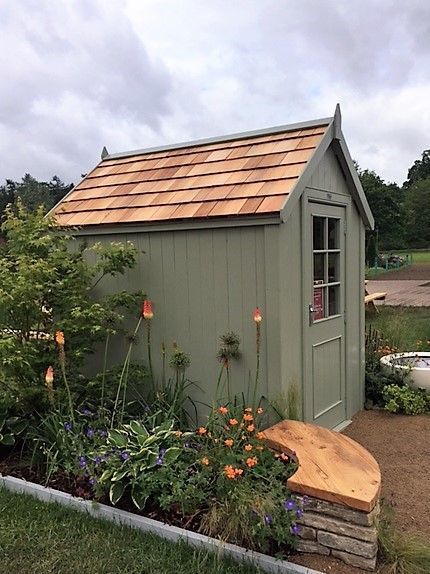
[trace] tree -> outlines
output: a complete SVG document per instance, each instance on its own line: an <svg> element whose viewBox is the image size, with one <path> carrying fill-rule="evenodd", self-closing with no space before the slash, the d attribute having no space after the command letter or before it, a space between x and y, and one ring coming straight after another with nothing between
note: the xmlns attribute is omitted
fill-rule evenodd
<svg viewBox="0 0 430 574"><path fill-rule="evenodd" d="M64 184L58 176L53 176L52 180L48 182L39 181L27 173L19 183L8 179L5 185L0 186L0 219L8 204L16 205L17 201L21 200L22 204L30 211L33 211L43 204L45 213L49 210L72 189L73 184Z"/></svg>
<svg viewBox="0 0 430 574"><path fill-rule="evenodd" d="M404 189L408 189L415 183L421 180L430 179L430 150L426 150L422 152L422 157L420 160L416 160L408 171L408 179L404 182L403 187Z"/></svg>
<svg viewBox="0 0 430 574"><path fill-rule="evenodd" d="M430 176L426 179L418 180L408 188L405 199L406 227L406 239L409 246L417 248L428 248L430 245Z"/></svg>
<svg viewBox="0 0 430 574"><path fill-rule="evenodd" d="M66 338L66 354L72 382L80 379L79 371L86 356L94 351L95 345L120 330L128 311L140 312L140 302L144 296L142 292L132 294L125 292L103 297L98 296L97 285L107 277L120 275L135 265L137 252L131 243L111 243L105 246L98 244L89 247L84 244L76 245L70 232L60 228L52 218L45 216L42 207L31 213L18 199L15 210L12 206L7 207L2 230L7 240L1 246L0 269L0 392L4 386L16 397L16 403L22 403L24 395L31 409L39 407L37 403L38 397L45 396L43 389L44 373L51 364L56 372L60 372L54 335L58 331L64 331ZM95 261L92 265L87 259Z"/></svg>
<svg viewBox="0 0 430 574"><path fill-rule="evenodd" d="M404 246L404 223L403 192L396 183L387 183L373 171L358 169L358 174L371 209L375 219L375 232L368 232L368 245L370 242L370 237L374 235L373 242L377 236L379 245L376 247L384 250L397 249Z"/></svg>

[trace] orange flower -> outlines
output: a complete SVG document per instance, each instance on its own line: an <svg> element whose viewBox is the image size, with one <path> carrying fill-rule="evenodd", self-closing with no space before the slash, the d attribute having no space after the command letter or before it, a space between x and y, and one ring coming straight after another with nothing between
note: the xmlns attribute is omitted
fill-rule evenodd
<svg viewBox="0 0 430 574"><path fill-rule="evenodd" d="M201 464L205 466L207 466L211 463L209 463L209 459L207 457L203 457L201 461Z"/></svg>
<svg viewBox="0 0 430 574"><path fill-rule="evenodd" d="M250 414L244 414L243 417L244 420L248 422L252 422L253 420L253 416Z"/></svg>
<svg viewBox="0 0 430 574"><path fill-rule="evenodd" d="M260 408L257 408L257 414L262 414L264 411L262 407L258 407Z"/></svg>
<svg viewBox="0 0 430 574"><path fill-rule="evenodd" d="M281 453L280 455L280 459L285 462L288 462L289 460L289 456L284 453Z"/></svg>
<svg viewBox="0 0 430 574"><path fill-rule="evenodd" d="M180 437L181 437L183 433L181 432L183 431L179 431L179 430L175 432L175 436L179 438Z"/></svg>
<svg viewBox="0 0 430 574"><path fill-rule="evenodd" d="M251 457L246 460L247 467L252 468L257 465L258 461L257 457Z"/></svg>
<svg viewBox="0 0 430 574"><path fill-rule="evenodd" d="M224 444L228 447L231 447L232 446L234 442L233 439L229 439L231 438L224 440Z"/></svg>
<svg viewBox="0 0 430 574"><path fill-rule="evenodd" d="M56 343L60 346L64 346L65 342L64 333L61 331L56 331L55 336Z"/></svg>
<svg viewBox="0 0 430 574"><path fill-rule="evenodd" d="M142 311L142 315L146 320L150 320L153 318L153 314L152 301L145 299L143 303Z"/></svg>
<svg viewBox="0 0 430 574"><path fill-rule="evenodd" d="M251 444L247 444L244 446L244 450L248 452L252 451L253 448Z"/></svg>
<svg viewBox="0 0 430 574"><path fill-rule="evenodd" d="M198 434L203 435L207 433L207 429L204 427L200 427L198 430Z"/></svg>
<svg viewBox="0 0 430 574"><path fill-rule="evenodd" d="M227 414L228 410L225 406L221 406L218 408L218 412L223 415Z"/></svg>
<svg viewBox="0 0 430 574"><path fill-rule="evenodd" d="M52 365L51 367L50 365L47 369L45 376L45 382L47 387L52 386L52 385L54 378L54 373Z"/></svg>
<svg viewBox="0 0 430 574"><path fill-rule="evenodd" d="M256 323L260 323L262 320L262 316L260 311L258 307L254 310L254 313L253 318Z"/></svg>
<svg viewBox="0 0 430 574"><path fill-rule="evenodd" d="M252 424L251 424L247 426L247 431L251 433L252 432L255 430L255 426Z"/></svg>
<svg viewBox="0 0 430 574"><path fill-rule="evenodd" d="M228 479L234 479L236 476L234 468L230 465L226 465L224 468L224 470L225 474Z"/></svg>
<svg viewBox="0 0 430 574"><path fill-rule="evenodd" d="M234 426L238 424L238 423L237 419L233 418L229 420L229 424L232 426Z"/></svg>
<svg viewBox="0 0 430 574"><path fill-rule="evenodd" d="M246 408L244 410L245 413L252 413L252 408L250 407Z"/></svg>
<svg viewBox="0 0 430 574"><path fill-rule="evenodd" d="M260 440L264 440L265 437L264 433L260 431L256 434L256 438Z"/></svg>
<svg viewBox="0 0 430 574"><path fill-rule="evenodd" d="M235 475L238 476L242 475L243 473L243 469L237 468L235 470L234 468Z"/></svg>

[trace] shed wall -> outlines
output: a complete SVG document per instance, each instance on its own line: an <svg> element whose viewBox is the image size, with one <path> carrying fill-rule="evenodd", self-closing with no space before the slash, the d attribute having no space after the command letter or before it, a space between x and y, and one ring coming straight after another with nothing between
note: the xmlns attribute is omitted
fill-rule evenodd
<svg viewBox="0 0 430 574"><path fill-rule="evenodd" d="M195 399L208 403L213 399L220 366L216 359L220 335L230 330L237 332L241 339L242 358L232 366L233 392L242 392L247 388L250 374L253 381L255 370L255 324L252 317L254 308L259 305L263 313L260 381L259 394L275 394L279 384L280 359L279 354L279 338L278 225L133 233L119 236L107 235L87 238L88 242L131 241L139 249L138 266L117 280L108 279L99 286L99 295L122 289L143 289L154 303L154 318L152 322L152 347L155 372L161 377L161 345L163 340L171 352L173 340L177 342L183 351L190 353L192 362L187 375L202 388L192 392ZM112 363L123 360L125 348L124 341L117 339L111 357ZM135 359L146 358L143 329L134 354Z"/></svg>

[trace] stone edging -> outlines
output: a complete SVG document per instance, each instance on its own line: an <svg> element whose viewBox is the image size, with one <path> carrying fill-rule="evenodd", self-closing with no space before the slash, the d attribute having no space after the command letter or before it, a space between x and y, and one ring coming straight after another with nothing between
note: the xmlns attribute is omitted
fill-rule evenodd
<svg viewBox="0 0 430 574"><path fill-rule="evenodd" d="M271 574L321 574L323 573L283 560L278 560L270 556L243 548L233 544L225 543L213 538L177 527L168 525L158 521L92 501L87 501L63 492L13 477L0 475L0 486L12 492L28 494L39 500L46 502L54 502L88 514L96 518L103 519L155 534L165 539L175 542L182 540L188 544L197 547L204 548L210 551L216 551L222 556L231 558L239 562L246 562L251 563Z"/></svg>

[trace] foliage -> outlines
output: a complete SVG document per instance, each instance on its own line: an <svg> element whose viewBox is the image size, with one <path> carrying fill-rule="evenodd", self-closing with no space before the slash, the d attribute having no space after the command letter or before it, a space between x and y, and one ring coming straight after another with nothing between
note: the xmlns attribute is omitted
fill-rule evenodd
<svg viewBox="0 0 430 574"><path fill-rule="evenodd" d="M373 171L358 169L359 177L371 209L375 219L375 228L378 231L368 232L367 239L367 262L369 266L373 266L375 261L370 258L380 249L393 249L400 248L404 245L403 232L404 219L403 206L403 194L401 189L394 183L387 183ZM374 245L377 237L379 245Z"/></svg>
<svg viewBox="0 0 430 574"><path fill-rule="evenodd" d="M385 403L385 409L390 412L395 413L403 413L409 415L415 415L424 413L428 410L430 410L430 402L426 397L426 392L418 389L413 389L408 386L388 385L383 388L383 396Z"/></svg>
<svg viewBox="0 0 430 574"><path fill-rule="evenodd" d="M105 247L97 244L92 247L81 245L72 248L73 239L70 233L60 229L52 219L44 217L42 207L32 214L18 201L15 209L7 208L2 228L6 241L0 261L0 385L7 388L24 412L45 411L43 380L46 367L53 364L54 372L58 371L59 361L53 334L57 331L67 332L66 350L67 366L72 382L78 378L78 370L87 354L93 352L96 343L104 340L107 334L112 334L121 330L125 316L142 299L142 293L118 293L97 301L93 300L94 286L108 276L115 276L124 272L135 264L137 252L131 243L113 243ZM92 265L86 260L91 253L97 261ZM54 383L54 390L61 389L57 379Z"/></svg>
<svg viewBox="0 0 430 574"><path fill-rule="evenodd" d="M430 177L430 150L424 150L421 159L416 160L409 170L408 173L408 179L404 182L403 187L406 189L410 188L413 184L419 181L429 179Z"/></svg>
<svg viewBox="0 0 430 574"><path fill-rule="evenodd" d="M64 197L72 188L74 184L65 184L55 175L50 182L41 182L37 180L29 174L25 174L20 183L7 179L5 185L0 186L0 220L8 204L14 207L20 202L30 211L34 211L38 209L41 204L45 213L48 211Z"/></svg>
<svg viewBox="0 0 430 574"><path fill-rule="evenodd" d="M393 509L385 503L382 506L381 516L378 525L378 538L379 552L383 565L380 570L381 574L425 574L429 571L430 565L430 544L423 537L416 535L412 535L396 531L393 525Z"/></svg>
<svg viewBox="0 0 430 574"><path fill-rule="evenodd" d="M423 179L413 182L408 189L405 196L405 229L407 244L417 248L425 248L430 246L430 174L427 179Z"/></svg>
<svg viewBox="0 0 430 574"><path fill-rule="evenodd" d="M16 416L11 416L7 409L5 407L1 408L0 406L0 444L6 446L12 446L16 443L16 438L23 434L23 433L27 427L28 422L24 419Z"/></svg>
<svg viewBox="0 0 430 574"><path fill-rule="evenodd" d="M409 352L430 349L428 342L430 339L430 308L426 307L392 307L385 305L378 308L378 313L368 317L367 322L372 325L372 329L375 329L382 333L385 341L381 342L380 348L387 347L393 347L400 352Z"/></svg>

